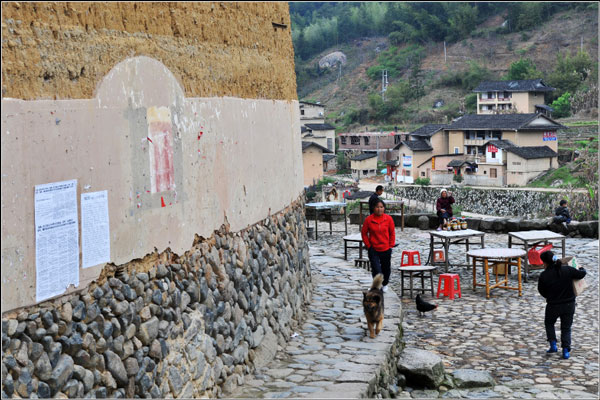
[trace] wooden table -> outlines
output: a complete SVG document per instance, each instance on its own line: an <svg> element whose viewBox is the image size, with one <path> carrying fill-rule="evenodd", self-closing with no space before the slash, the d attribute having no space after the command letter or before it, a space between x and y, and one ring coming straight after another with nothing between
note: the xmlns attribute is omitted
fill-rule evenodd
<svg viewBox="0 0 600 400"><path fill-rule="evenodd" d="M347 249L359 249L359 259L363 258L362 254L363 252L363 242L361 233L357 233L355 234L347 235L343 237L344 243L344 259L347 260ZM358 246L349 246L349 243L358 243ZM394 247L398 246L399 242L395 243Z"/></svg>
<svg viewBox="0 0 600 400"><path fill-rule="evenodd" d="M565 258L565 241L566 237L560 234L547 230L540 230L536 231L528 231L508 232L508 247L512 248L514 239L520 240L522 242L514 244L523 245L525 251L528 252L530 248L542 243L546 244L550 241L554 241L561 240L562 258ZM544 265L534 266L529 265L527 255L524 256L524 264L525 274L524 278L526 283L528 279L529 271L539 269L544 269Z"/></svg>
<svg viewBox="0 0 600 400"><path fill-rule="evenodd" d="M486 288L486 298L490 299L490 290L496 288L510 290L518 290L518 295L522 297L521 266L521 259L526 253L524 250L512 248L484 248L482 249L472 250L467 252L467 256L473 258L473 290L475 291L477 286L482 286ZM489 269L501 264L505 264L503 280L499 280L499 275L496 268L496 283L490 286L490 282ZM514 287L508 286L508 266L517 266L517 273L518 287ZM485 276L485 284L477 283L476 276L476 271L477 261L482 263Z"/></svg>
<svg viewBox="0 0 600 400"><path fill-rule="evenodd" d="M319 211L325 210L329 212L330 217L329 222L330 227L329 231L331 235L334 232L345 232L347 235L347 203L343 202L317 202L315 203L306 203L305 206L306 209L313 209L315 213L314 223L315 223L314 229L315 235L315 240L319 239L318 238L318 217ZM343 206L344 211L344 215L345 231L332 231L332 208L339 208Z"/></svg>
<svg viewBox="0 0 600 400"><path fill-rule="evenodd" d="M409 266L405 267L400 267L399 269L401 277L401 295L403 297L405 288L404 285L404 279L406 275L410 281L410 297L413 298L413 277L421 278L421 288L414 288L415 291L424 293L428 290L430 290L433 297L434 294L433 287L433 271L437 268L434 266ZM425 278L429 278L430 282L430 289L425 288L424 283ZM429 276L425 275L429 272Z"/></svg>
<svg viewBox="0 0 600 400"><path fill-rule="evenodd" d="M448 252L450 244L465 244L467 253L469 250L469 238L480 238L481 248L485 248L484 241L484 234L486 233L470 229L465 230L447 231L430 231L430 252L426 263L433 265L433 257L434 245L436 244L435 239L440 239L437 243L442 245L444 249L445 259L444 263L445 265L445 272L448 272L449 266L449 252ZM458 265L468 265L466 264L455 264ZM467 263L468 261L468 255L467 257Z"/></svg>
<svg viewBox="0 0 600 400"><path fill-rule="evenodd" d="M386 213L390 208L399 207L401 211L401 231L404 231L404 202L402 201L391 200L385 199L381 199L385 204ZM368 210L369 199L365 200L359 200L359 230L362 226L363 220L363 205L366 205Z"/></svg>

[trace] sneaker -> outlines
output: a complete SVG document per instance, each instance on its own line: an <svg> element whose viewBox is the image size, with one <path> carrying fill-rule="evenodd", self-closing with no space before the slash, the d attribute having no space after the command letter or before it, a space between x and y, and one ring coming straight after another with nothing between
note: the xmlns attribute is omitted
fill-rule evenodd
<svg viewBox="0 0 600 400"><path fill-rule="evenodd" d="M388 288L387 285L384 285L382 288L383 292L387 292Z"/></svg>
<svg viewBox="0 0 600 400"><path fill-rule="evenodd" d="M438 226L437 231L441 231L442 229L443 228L439 227Z"/></svg>
<svg viewBox="0 0 600 400"><path fill-rule="evenodd" d="M556 341L550 341L550 347L547 351L547 353L554 353L558 351Z"/></svg>
<svg viewBox="0 0 600 400"><path fill-rule="evenodd" d="M563 347L562 354L562 358L565 359L569 359L570 355L570 350L568 349L564 349Z"/></svg>

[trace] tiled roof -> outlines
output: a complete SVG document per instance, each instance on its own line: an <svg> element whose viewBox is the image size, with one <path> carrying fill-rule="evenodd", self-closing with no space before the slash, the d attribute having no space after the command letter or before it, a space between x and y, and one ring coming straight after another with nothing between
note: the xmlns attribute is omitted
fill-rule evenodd
<svg viewBox="0 0 600 400"><path fill-rule="evenodd" d="M508 140L499 140L495 139L497 140L490 140L485 143L486 144L490 144L501 149L507 149L512 147L516 147L516 145Z"/></svg>
<svg viewBox="0 0 600 400"><path fill-rule="evenodd" d="M301 133L309 132L310 130L308 128L303 125L301 127Z"/></svg>
<svg viewBox="0 0 600 400"><path fill-rule="evenodd" d="M304 101L299 101L300 104L306 104L316 106L325 107L325 106L321 104L315 103Z"/></svg>
<svg viewBox="0 0 600 400"><path fill-rule="evenodd" d="M322 150L324 154L325 153L333 153L332 151L316 143L312 142L302 141L302 149L303 151L312 146L314 146Z"/></svg>
<svg viewBox="0 0 600 400"><path fill-rule="evenodd" d="M538 104L534 106L537 108L539 108L552 112L555 110L553 108L547 105L542 104Z"/></svg>
<svg viewBox="0 0 600 400"><path fill-rule="evenodd" d="M362 199L370 197L373 193L374 192L366 191L358 191L356 192L351 194L345 197L346 200L353 200Z"/></svg>
<svg viewBox="0 0 600 400"><path fill-rule="evenodd" d="M394 150L400 149L401 145L405 145L411 149L413 151L429 151L433 150L433 149L427 141L420 139L416 140L403 141L398 145L394 147Z"/></svg>
<svg viewBox="0 0 600 400"><path fill-rule="evenodd" d="M446 165L449 167L459 167L465 164L467 164L470 166L474 165L474 163L464 160L452 160Z"/></svg>
<svg viewBox="0 0 600 400"><path fill-rule="evenodd" d="M409 133L412 136L429 137L433 136L435 133L443 129L447 125L443 124L427 124Z"/></svg>
<svg viewBox="0 0 600 400"><path fill-rule="evenodd" d="M335 127L329 124L325 123L323 124L305 124L305 125L308 129L315 130L335 130Z"/></svg>
<svg viewBox="0 0 600 400"><path fill-rule="evenodd" d="M327 161L326 162L331 160L332 159L336 157L336 155L332 154L323 154L323 161Z"/></svg>
<svg viewBox="0 0 600 400"><path fill-rule="evenodd" d="M535 113L529 113L527 114L469 114L465 115L446 127L445 130L460 130L479 129L498 130L502 129L517 130L540 130L557 129L566 128L560 124L543 115ZM549 124L537 125L528 125L537 118L541 118L547 120Z"/></svg>
<svg viewBox="0 0 600 400"><path fill-rule="evenodd" d="M474 89L473 92L504 91L517 92L546 92L556 90L553 88L548 86L540 79L533 79L529 80L498 81L485 81L480 83L479 86Z"/></svg>
<svg viewBox="0 0 600 400"><path fill-rule="evenodd" d="M355 161L361 161L375 157L377 157L377 153L363 153L351 158L350 159L350 160Z"/></svg>
<svg viewBox="0 0 600 400"><path fill-rule="evenodd" d="M522 158L527 159L532 159L552 157L557 157L559 154L547 146L526 146L524 147L513 147L506 149L509 152L511 152Z"/></svg>

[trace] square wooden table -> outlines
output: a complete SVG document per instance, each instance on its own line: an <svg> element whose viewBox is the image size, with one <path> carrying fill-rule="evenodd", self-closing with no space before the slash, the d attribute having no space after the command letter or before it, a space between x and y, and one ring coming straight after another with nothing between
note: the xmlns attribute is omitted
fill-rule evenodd
<svg viewBox="0 0 600 400"><path fill-rule="evenodd" d="M314 203L306 203L305 206L306 209L313 209L315 214L314 223L315 240L319 239L318 238L318 216L319 212L324 210L328 212L330 216L329 225L329 233L331 234L334 232L345 232L347 235L347 203L343 202L316 202ZM340 207L344 209L344 215L345 231L332 231L332 209Z"/></svg>
<svg viewBox="0 0 600 400"><path fill-rule="evenodd" d="M390 209L399 207L401 212L401 231L404 231L404 202L395 200L381 199L385 204L386 213ZM359 230L362 226L363 220L363 205L366 205L368 210L369 200L359 200Z"/></svg>
<svg viewBox="0 0 600 400"><path fill-rule="evenodd" d="M469 241L470 238L480 238L481 249L485 247L484 238L485 233L470 229L465 230L447 231L430 231L430 250L427 262L425 263L434 265L433 256L434 246L436 242L436 239L440 241L437 243L442 245L444 249L445 259L444 263L445 265L445 272L448 272L449 266L449 246L452 244L463 244L466 246L466 250L468 253L470 244ZM467 264L454 264L457 265L469 265ZM468 260L468 255L466 259Z"/></svg>
<svg viewBox="0 0 600 400"><path fill-rule="evenodd" d="M434 294L433 285L433 271L437 268L434 266L429 266L412 266L400 267L399 269L401 276L401 296L404 296L404 289L410 289L410 297L413 298L413 278L421 278L421 288L414 288L415 291L424 293L430 289L432 298ZM408 277L410 284L409 288L404 288L404 281L405 277ZM425 288L425 279L430 279L430 288L428 289Z"/></svg>
<svg viewBox="0 0 600 400"><path fill-rule="evenodd" d="M508 232L508 247L513 248L513 240L518 240L522 243L514 243L523 246L525 251L528 252L533 247L541 243L547 244L551 241L561 241L562 255L563 259L565 256L565 236L548 230L539 230L535 231L528 231ZM526 283L528 279L529 271L539 269L544 269L544 265L535 265L533 266L529 265L527 253L524 257L524 265L525 273L524 278Z"/></svg>
<svg viewBox="0 0 600 400"><path fill-rule="evenodd" d="M496 288L510 290L517 290L519 296L522 296L521 267L521 259L526 253L524 250L512 248L484 248L467 252L467 256L473 258L473 290L475 291L477 286L482 286L486 288L486 298L490 299L490 290ZM503 280L499 280L498 268L496 270L495 276L496 283L490 286L490 282L489 269L500 264L505 264ZM517 266L517 271L518 287L514 287L508 286L508 266ZM481 262L485 276L485 284L477 283L476 276L476 272L477 262Z"/></svg>

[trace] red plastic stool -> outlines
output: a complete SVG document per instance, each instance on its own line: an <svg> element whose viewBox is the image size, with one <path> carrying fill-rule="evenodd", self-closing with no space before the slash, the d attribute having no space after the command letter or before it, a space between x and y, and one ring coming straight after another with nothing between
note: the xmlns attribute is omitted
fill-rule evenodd
<svg viewBox="0 0 600 400"><path fill-rule="evenodd" d="M461 292L459 274L440 274L439 277L438 284L437 297L439 299L440 293L446 296L450 297L451 300L453 300L456 293L460 299L461 297ZM442 282L444 282L443 290L440 291ZM457 290L455 290L454 282L458 283L457 284Z"/></svg>
<svg viewBox="0 0 600 400"><path fill-rule="evenodd" d="M400 267L411 266L419 266L421 265L421 261L420 254L418 251L403 251L402 254ZM415 261L415 256L417 257L418 261ZM405 261L405 255L407 256L406 259L406 264Z"/></svg>
<svg viewBox="0 0 600 400"><path fill-rule="evenodd" d="M445 260L444 250L434 250L433 255L434 262L444 262Z"/></svg>
<svg viewBox="0 0 600 400"><path fill-rule="evenodd" d="M541 254L552 249L553 246L550 242L549 244L543 245L544 244L539 244L535 246L528 251L528 256L529 264L532 265L543 265L543 261L541 259Z"/></svg>

